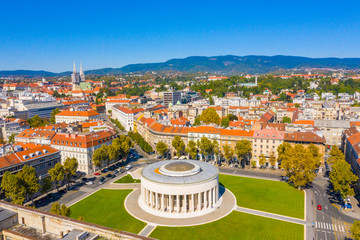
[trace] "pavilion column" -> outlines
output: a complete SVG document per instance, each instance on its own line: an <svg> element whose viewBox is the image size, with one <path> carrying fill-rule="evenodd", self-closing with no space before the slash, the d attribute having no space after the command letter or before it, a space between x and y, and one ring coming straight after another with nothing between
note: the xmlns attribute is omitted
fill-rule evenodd
<svg viewBox="0 0 360 240"><path fill-rule="evenodd" d="M201 191L198 195L198 210L199 212L202 208L202 202Z"/></svg>
<svg viewBox="0 0 360 240"><path fill-rule="evenodd" d="M214 187L213 190L213 205L217 204L216 203L216 187Z"/></svg>
<svg viewBox="0 0 360 240"><path fill-rule="evenodd" d="M177 211L179 214L180 210L180 196L179 195L175 195L177 196Z"/></svg>
<svg viewBox="0 0 360 240"><path fill-rule="evenodd" d="M159 198L158 200L158 194L159 193L155 192L155 207L157 211L158 209L158 204L159 200L158 202Z"/></svg>
<svg viewBox="0 0 360 240"><path fill-rule="evenodd" d="M184 204L185 202L184 207L184 211L186 214L188 207L187 199L188 201L187 196L185 193L184 198Z"/></svg>
<svg viewBox="0 0 360 240"><path fill-rule="evenodd" d="M152 209L153 205L153 195L152 191L148 192L150 193L150 206Z"/></svg>
<svg viewBox="0 0 360 240"><path fill-rule="evenodd" d="M169 204L170 214L173 210L173 195L169 195Z"/></svg>
<svg viewBox="0 0 360 240"><path fill-rule="evenodd" d="M195 194L192 194L191 197L192 204L191 205L191 212L194 212L195 208L194 204L195 206L195 202L194 198Z"/></svg>
<svg viewBox="0 0 360 240"><path fill-rule="evenodd" d="M204 191L204 209L208 208L207 207L207 191Z"/></svg>
<svg viewBox="0 0 360 240"><path fill-rule="evenodd" d="M164 211L165 207L164 209L164 194L161 194L161 211Z"/></svg>

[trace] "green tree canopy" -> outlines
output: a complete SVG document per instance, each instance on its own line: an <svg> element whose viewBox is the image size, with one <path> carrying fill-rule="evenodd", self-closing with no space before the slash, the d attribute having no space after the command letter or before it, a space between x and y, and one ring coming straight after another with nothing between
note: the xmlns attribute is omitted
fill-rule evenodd
<svg viewBox="0 0 360 240"><path fill-rule="evenodd" d="M17 134L13 133L15 134L11 134L8 139L8 143L13 144L15 142L15 138Z"/></svg>
<svg viewBox="0 0 360 240"><path fill-rule="evenodd" d="M229 161L233 158L234 152L230 145L226 144L223 146L224 156L225 158L228 163L229 163Z"/></svg>
<svg viewBox="0 0 360 240"><path fill-rule="evenodd" d="M330 153L330 157L328 159L328 163L332 165L333 164L338 161L345 160L345 158L343 154L339 148L335 145L331 147Z"/></svg>
<svg viewBox="0 0 360 240"><path fill-rule="evenodd" d="M306 148L302 145L295 145L293 148L290 144L284 143L278 147L278 152L281 159L281 167L285 170L286 174L289 178L289 182L293 182L294 186L299 188L303 188L313 180L315 176L315 170L320 164L320 160L313 157L313 153L310 149Z"/></svg>
<svg viewBox="0 0 360 240"><path fill-rule="evenodd" d="M53 124L56 122L55 115L61 112L60 111L57 107L56 109L52 110L50 118L50 123Z"/></svg>
<svg viewBox="0 0 360 240"><path fill-rule="evenodd" d="M221 119L221 126L225 128L227 128L229 125L230 121L228 117L225 117Z"/></svg>
<svg viewBox="0 0 360 240"><path fill-rule="evenodd" d="M286 116L284 116L282 120L282 123L289 123L290 125L291 121L291 118Z"/></svg>
<svg viewBox="0 0 360 240"><path fill-rule="evenodd" d="M355 220L350 229L353 237L356 240L360 240L360 221L356 220Z"/></svg>
<svg viewBox="0 0 360 240"><path fill-rule="evenodd" d="M64 168L62 164L60 163L56 163L54 167L49 170L48 172L51 178L52 182L54 182L56 188L59 190L58 187L58 183L63 180L64 180Z"/></svg>
<svg viewBox="0 0 360 240"><path fill-rule="evenodd" d="M212 123L215 124L219 125L220 121L220 117L219 116L214 108L207 108L201 113L200 118L203 123L208 124Z"/></svg>
<svg viewBox="0 0 360 240"><path fill-rule="evenodd" d="M252 143L248 140L241 140L237 142L235 147L235 151L238 156L241 160L246 158L250 153L252 149Z"/></svg>
<svg viewBox="0 0 360 240"><path fill-rule="evenodd" d="M335 162L332 166L332 170L330 173L330 181L332 184L335 192L339 192L341 195L344 200L347 196L353 196L355 191L351 188L351 184L357 181L358 177L352 172L351 167L345 160L340 160Z"/></svg>
<svg viewBox="0 0 360 240"><path fill-rule="evenodd" d="M196 159L197 152L197 148L196 143L192 140L190 140L185 150L190 156L192 159Z"/></svg>
<svg viewBox="0 0 360 240"><path fill-rule="evenodd" d="M167 145L168 144L163 143L165 142L159 141L156 146L156 151L161 155L165 155L166 151L167 153L169 149Z"/></svg>
<svg viewBox="0 0 360 240"><path fill-rule="evenodd" d="M177 156L180 157L183 153L185 149L185 144L183 140L182 140L180 136L175 136L172 142L172 145L176 151Z"/></svg>
<svg viewBox="0 0 360 240"><path fill-rule="evenodd" d="M75 157L71 158L68 157L65 161L63 165L64 171L64 177L67 183L68 188L70 183L71 177L76 175L76 173L78 166L78 162L76 158Z"/></svg>
<svg viewBox="0 0 360 240"><path fill-rule="evenodd" d="M197 126L201 125L201 117L199 116L195 118L193 126Z"/></svg>

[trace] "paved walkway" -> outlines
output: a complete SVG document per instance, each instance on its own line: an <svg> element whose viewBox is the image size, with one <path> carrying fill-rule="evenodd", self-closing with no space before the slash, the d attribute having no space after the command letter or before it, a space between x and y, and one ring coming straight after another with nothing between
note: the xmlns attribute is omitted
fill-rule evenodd
<svg viewBox="0 0 360 240"><path fill-rule="evenodd" d="M139 234L141 236L142 236L146 237L150 235L151 233L157 226L152 224L147 224L141 231Z"/></svg>
<svg viewBox="0 0 360 240"><path fill-rule="evenodd" d="M294 218L282 215L275 214L267 212L251 209L237 206L235 210L241 212L247 213L249 214L256 215L264 217L271 218L283 221L299 224L306 224L306 221L301 219Z"/></svg>
<svg viewBox="0 0 360 240"><path fill-rule="evenodd" d="M135 189L125 200L125 207L128 213L134 217L138 219L151 225L170 226L190 226L199 225L215 221L226 216L233 211L236 205L236 201L235 197L229 190L225 190L222 196L222 203L218 208L211 212L205 215L195 217L187 218L169 218L156 216L149 213L141 209L138 204L138 199L140 195L140 189Z"/></svg>
<svg viewBox="0 0 360 240"><path fill-rule="evenodd" d="M112 183L108 185L104 188L107 189L117 189L121 190L126 189L136 189L140 187L140 183Z"/></svg>

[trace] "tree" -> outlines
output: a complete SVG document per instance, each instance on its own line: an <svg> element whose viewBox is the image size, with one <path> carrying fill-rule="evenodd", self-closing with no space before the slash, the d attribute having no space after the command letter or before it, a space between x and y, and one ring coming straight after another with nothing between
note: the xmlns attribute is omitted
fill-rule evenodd
<svg viewBox="0 0 360 240"><path fill-rule="evenodd" d="M308 151L310 152L317 162L321 162L322 156L322 154L320 152L318 147L311 143L307 148Z"/></svg>
<svg viewBox="0 0 360 240"><path fill-rule="evenodd" d="M230 121L237 121L238 119L238 117L233 114L228 114L227 117L229 120Z"/></svg>
<svg viewBox="0 0 360 240"><path fill-rule="evenodd" d="M284 116L282 120L282 123L289 123L290 125L291 121L291 118L286 116Z"/></svg>
<svg viewBox="0 0 360 240"><path fill-rule="evenodd" d="M60 111L57 107L56 109L52 110L50 118L50 123L53 124L57 121L56 120L55 115L61 112Z"/></svg>
<svg viewBox="0 0 360 240"><path fill-rule="evenodd" d="M49 123L47 119L46 118L42 118L38 115L35 115L34 117L27 119L27 121L29 124L31 128L35 128L48 125Z"/></svg>
<svg viewBox="0 0 360 240"><path fill-rule="evenodd" d="M234 152L232 148L227 144L223 146L224 155L226 160L228 163L229 164L231 159L233 158Z"/></svg>
<svg viewBox="0 0 360 240"><path fill-rule="evenodd" d="M295 103L294 107L295 105L295 108L299 108L300 106L300 104L299 103Z"/></svg>
<svg viewBox="0 0 360 240"><path fill-rule="evenodd" d="M333 164L338 161L345 160L345 158L343 154L339 148L335 145L331 147L330 153L330 157L328 159L328 163L332 165Z"/></svg>
<svg viewBox="0 0 360 240"><path fill-rule="evenodd" d="M193 126L197 126L201 125L201 118L200 116L196 117L193 125Z"/></svg>
<svg viewBox="0 0 360 240"><path fill-rule="evenodd" d="M29 199L33 200L33 194L39 191L40 186L38 182L38 178L37 177L35 168L31 166L25 165L24 165L22 169L22 170L17 173L16 174L19 180L19 182L25 189L25 194L26 198L31 198Z"/></svg>
<svg viewBox="0 0 360 240"><path fill-rule="evenodd" d="M314 158L311 149L307 149L302 145L296 145L293 147L284 143L278 147L278 152L281 157L281 167L285 170L286 174L289 178L289 182L293 182L294 186L300 189L304 187L308 184L314 179L315 175L315 169L320 165L320 161L318 158Z"/></svg>
<svg viewBox="0 0 360 240"><path fill-rule="evenodd" d="M15 141L15 136L18 134L13 133L15 134L11 134L8 139L8 143L11 144L13 144Z"/></svg>
<svg viewBox="0 0 360 240"><path fill-rule="evenodd" d="M200 118L203 123L208 124L213 123L219 125L220 121L220 117L219 116L214 108L207 108L201 113Z"/></svg>
<svg viewBox="0 0 360 240"><path fill-rule="evenodd" d="M71 211L70 207L68 207L64 204L62 204L60 208L60 215L67 217L70 217L71 213Z"/></svg>
<svg viewBox="0 0 360 240"><path fill-rule="evenodd" d="M20 183L20 181L16 174L12 174L8 171L6 171L3 175L1 183L1 187L5 193L5 196L11 198L13 203L17 204L22 205L25 199L25 188Z"/></svg>
<svg viewBox="0 0 360 240"><path fill-rule="evenodd" d="M61 205L57 202L53 202L55 203L52 203L50 211L50 213L58 215L61 215L60 206Z"/></svg>
<svg viewBox="0 0 360 240"><path fill-rule="evenodd" d="M252 145L250 141L248 140L241 140L236 143L235 150L237 155L240 160L240 161L247 158L249 155L252 149Z"/></svg>
<svg viewBox="0 0 360 240"><path fill-rule="evenodd" d="M57 163L53 168L48 171L49 174L51 178L52 182L54 182L55 186L57 189L57 191L59 191L58 187L58 183L64 179L64 168L62 164L61 163Z"/></svg>
<svg viewBox="0 0 360 240"><path fill-rule="evenodd" d="M351 232L354 239L356 240L360 240L360 221L356 220L355 220L350 229Z"/></svg>
<svg viewBox="0 0 360 240"><path fill-rule="evenodd" d="M264 154L261 154L259 157L259 165L262 167L264 167L266 163L266 156L265 158Z"/></svg>
<svg viewBox="0 0 360 240"><path fill-rule="evenodd" d="M340 160L335 162L332 166L332 170L330 174L330 181L332 184L335 192L339 192L342 198L344 199L348 196L353 196L355 191L351 188L351 184L358 180L358 177L352 172L351 167L345 160Z"/></svg>
<svg viewBox="0 0 360 240"><path fill-rule="evenodd" d="M163 142L162 141L158 142L156 146L156 150L159 154L164 156L168 151L169 150L167 145Z"/></svg>
<svg viewBox="0 0 360 240"><path fill-rule="evenodd" d="M176 155L179 157L181 156L185 149L185 144L183 140L182 140L180 136L175 136L172 142L172 145L176 151Z"/></svg>
<svg viewBox="0 0 360 240"><path fill-rule="evenodd" d="M278 146L277 150L278 154L278 162L281 163L282 159L283 159L289 155L289 152L292 148L291 144L287 142L286 142L282 143L282 144Z"/></svg>
<svg viewBox="0 0 360 240"><path fill-rule="evenodd" d="M78 162L76 158L75 157L71 158L68 157L65 161L63 165L64 171L64 178L65 178L67 183L67 187L69 187L70 181L72 176L76 175L76 173L78 166Z"/></svg>
<svg viewBox="0 0 360 240"><path fill-rule="evenodd" d="M228 117L225 117L221 119L221 126L225 128L227 128L229 125L230 121Z"/></svg>
<svg viewBox="0 0 360 240"><path fill-rule="evenodd" d="M192 159L196 159L197 151L196 143L192 140L190 140L185 150L189 155Z"/></svg>
<svg viewBox="0 0 360 240"><path fill-rule="evenodd" d="M210 95L209 101L210 105L214 105L214 101L212 97Z"/></svg>
<svg viewBox="0 0 360 240"><path fill-rule="evenodd" d="M217 140L213 140L212 147L213 145L213 152L215 160L215 164L217 162L217 158L220 152L219 142Z"/></svg>
<svg viewBox="0 0 360 240"><path fill-rule="evenodd" d="M82 221L84 221L84 217L83 216L79 216L77 219L77 220Z"/></svg>
<svg viewBox="0 0 360 240"><path fill-rule="evenodd" d="M269 160L269 162L272 168L274 169L276 165L276 159L275 154L272 150L270 153Z"/></svg>
<svg viewBox="0 0 360 240"><path fill-rule="evenodd" d="M253 159L250 163L252 167L252 168L256 168L256 161L254 160Z"/></svg>
<svg viewBox="0 0 360 240"><path fill-rule="evenodd" d="M54 202L51 206L50 213L67 217L70 217L71 213L71 211L69 207L65 207L67 206L64 204L60 205L58 202Z"/></svg>
<svg viewBox="0 0 360 240"><path fill-rule="evenodd" d="M102 146L94 151L93 155L93 159L92 159L95 166L99 168L100 167L106 162L108 158L108 154L107 149L105 145L102 145Z"/></svg>
<svg viewBox="0 0 360 240"><path fill-rule="evenodd" d="M205 162L206 160L206 156L211 154L213 150L213 146L211 140L210 140L206 137L202 137L198 143L198 148L200 149L201 157L200 157L202 161L202 157L204 154L205 158Z"/></svg>
<svg viewBox="0 0 360 240"><path fill-rule="evenodd" d="M115 147L113 146L115 145L110 145L108 146L107 147L107 151L108 155L109 163L118 159L119 157L119 153Z"/></svg>
<svg viewBox="0 0 360 240"><path fill-rule="evenodd" d="M52 187L52 185L51 178L47 177L45 178L44 178L41 180L40 191L41 194L44 194L50 191Z"/></svg>

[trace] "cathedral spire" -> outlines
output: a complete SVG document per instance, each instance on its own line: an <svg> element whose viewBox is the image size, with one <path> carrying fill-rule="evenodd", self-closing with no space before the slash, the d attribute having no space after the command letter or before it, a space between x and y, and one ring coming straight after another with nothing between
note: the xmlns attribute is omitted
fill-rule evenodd
<svg viewBox="0 0 360 240"><path fill-rule="evenodd" d="M75 60L74 61L73 73L76 73Z"/></svg>
<svg viewBox="0 0 360 240"><path fill-rule="evenodd" d="M82 63L80 61L80 74L84 74L83 73Z"/></svg>

